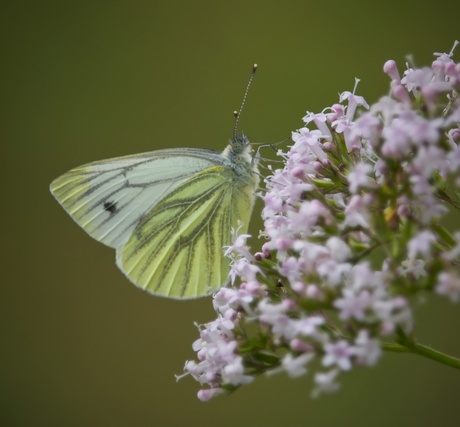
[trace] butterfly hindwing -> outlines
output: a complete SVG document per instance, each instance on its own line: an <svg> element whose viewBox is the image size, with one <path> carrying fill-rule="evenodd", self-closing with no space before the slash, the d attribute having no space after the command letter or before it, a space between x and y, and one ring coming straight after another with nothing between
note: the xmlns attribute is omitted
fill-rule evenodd
<svg viewBox="0 0 460 427"><path fill-rule="evenodd" d="M154 294L176 298L192 298L208 294L226 281L229 269L229 260L223 256L223 246L231 244L231 230L237 226L240 219L247 228L253 200L252 187L242 184L231 168L220 165L203 170L184 181L154 206L134 230L126 244L117 250L117 264L132 282Z"/></svg>

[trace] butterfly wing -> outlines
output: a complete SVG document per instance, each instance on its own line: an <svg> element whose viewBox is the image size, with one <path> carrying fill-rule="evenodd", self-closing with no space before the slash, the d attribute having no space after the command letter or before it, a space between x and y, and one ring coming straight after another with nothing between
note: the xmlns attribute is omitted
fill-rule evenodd
<svg viewBox="0 0 460 427"><path fill-rule="evenodd" d="M222 154L210 150L185 148L162 150L90 163L74 169L59 177L51 183L50 189L58 201L74 220L93 238L113 248L118 248L126 242L136 227L153 207L177 186L195 174L207 168L222 164Z"/></svg>
<svg viewBox="0 0 460 427"><path fill-rule="evenodd" d="M138 225L125 245L117 249L117 264L132 282L154 294L175 298L192 298L205 295L220 287L226 281L229 270L229 260L223 256L223 246L231 244L231 229L237 227L238 219L242 221L246 230L252 208L254 186L251 179L243 179L227 166L219 165L207 169L185 180L154 206Z"/></svg>

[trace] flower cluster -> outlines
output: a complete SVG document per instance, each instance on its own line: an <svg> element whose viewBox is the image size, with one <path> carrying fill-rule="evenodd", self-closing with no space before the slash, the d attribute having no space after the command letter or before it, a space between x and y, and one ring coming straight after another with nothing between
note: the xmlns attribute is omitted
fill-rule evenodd
<svg viewBox="0 0 460 427"><path fill-rule="evenodd" d="M453 62L451 53L436 54L431 67L405 69L402 78L393 60L385 62L384 71L391 79L390 92L371 107L355 91L342 93L338 103L320 113L309 113L302 119L306 125L292 134L293 144L287 153L279 152L284 160L284 168L273 171L266 180L263 243L260 253L251 254L246 244L247 235L238 236L227 252L232 258L231 278L235 285L237 277L240 286L223 288L214 295L213 304L218 316L216 320L199 327L200 337L193 345L198 360L186 362L185 371L202 385L197 397L205 400L248 383L258 374L283 371L292 377L301 376L314 369L314 395L337 390L339 374L358 366L373 366L379 359L383 350L404 349L415 352L420 348L415 339L410 297L418 293L431 291L455 302L460 301L460 231L450 230L444 222L449 210L460 209L459 191L460 183L460 102L457 97L460 87L460 64Z"/></svg>

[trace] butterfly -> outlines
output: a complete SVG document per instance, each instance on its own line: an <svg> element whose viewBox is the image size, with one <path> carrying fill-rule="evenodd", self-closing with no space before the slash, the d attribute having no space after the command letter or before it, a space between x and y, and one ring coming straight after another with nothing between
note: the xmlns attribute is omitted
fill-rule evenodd
<svg viewBox="0 0 460 427"><path fill-rule="evenodd" d="M232 243L232 229L236 229L241 222L240 232L246 233L259 181L257 158L252 156L252 148L245 135L236 132L239 113L237 113L233 138L223 152L205 149L187 148L164 149L89 163L73 169L54 180L50 186L52 194L72 218L94 239L116 250L116 264L132 283L155 295L179 299L187 299L208 295L226 283L230 267L230 260L224 256L224 247ZM242 107L255 70L255 66L243 99Z"/></svg>

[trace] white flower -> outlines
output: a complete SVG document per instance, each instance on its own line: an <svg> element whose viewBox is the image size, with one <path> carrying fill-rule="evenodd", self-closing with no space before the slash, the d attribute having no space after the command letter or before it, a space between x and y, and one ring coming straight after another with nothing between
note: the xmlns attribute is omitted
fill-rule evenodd
<svg viewBox="0 0 460 427"><path fill-rule="evenodd" d="M460 299L460 279L459 275L452 272L445 273L441 273L438 277L437 283L435 289L438 294L443 296L447 296L452 302L458 302Z"/></svg>
<svg viewBox="0 0 460 427"><path fill-rule="evenodd" d="M382 353L380 343L377 339L373 339L369 337L369 332L366 330L361 330L355 340L354 353L357 358L357 363L369 366L373 366L377 363Z"/></svg>
<svg viewBox="0 0 460 427"><path fill-rule="evenodd" d="M428 231L422 231L410 240L408 244L408 258L415 258L419 254L426 257L430 255L432 245L436 242L436 237L432 232Z"/></svg>
<svg viewBox="0 0 460 427"><path fill-rule="evenodd" d="M401 267L399 270L401 274L408 275L413 275L416 279L427 275L425 268L425 261L420 259L407 259L401 263Z"/></svg>
<svg viewBox="0 0 460 427"><path fill-rule="evenodd" d="M225 390L221 388L213 388L209 389L204 389L200 390L197 394L198 399L202 401L208 401L212 398L216 397L225 393Z"/></svg>
<svg viewBox="0 0 460 427"><path fill-rule="evenodd" d="M315 374L314 379L315 383L315 387L312 393L312 398L317 398L322 393L331 393L336 391L341 387L335 380L339 373L339 369L332 369L332 370Z"/></svg>
<svg viewBox="0 0 460 427"><path fill-rule="evenodd" d="M305 375L307 372L306 364L313 359L314 355L311 353L303 354L297 357L293 357L289 352L282 360L282 366L289 376L293 378Z"/></svg>
<svg viewBox="0 0 460 427"><path fill-rule="evenodd" d="M351 369L351 358L353 355L353 348L344 340L338 340L340 341L327 343L324 345L325 355L322 361L323 366L327 367L334 365L342 370L346 371Z"/></svg>
<svg viewBox="0 0 460 427"><path fill-rule="evenodd" d="M373 169L371 165L367 163L360 163L355 166L353 170L349 172L347 179L348 179L350 193L356 194L361 187L370 187L373 183L369 175Z"/></svg>
<svg viewBox="0 0 460 427"><path fill-rule="evenodd" d="M251 383L254 378L248 375L244 375L245 369L244 371L243 361L242 357L239 356L234 358L230 363L226 364L222 370L222 384L231 384L235 386Z"/></svg>
<svg viewBox="0 0 460 427"><path fill-rule="evenodd" d="M364 320L365 315L365 311L370 308L373 300L373 298L369 291L364 290L356 294L352 289L343 289L342 298L336 299L334 302L334 306L340 310L339 317L344 320L351 318L354 318L358 320Z"/></svg>

